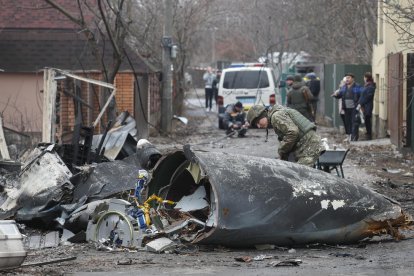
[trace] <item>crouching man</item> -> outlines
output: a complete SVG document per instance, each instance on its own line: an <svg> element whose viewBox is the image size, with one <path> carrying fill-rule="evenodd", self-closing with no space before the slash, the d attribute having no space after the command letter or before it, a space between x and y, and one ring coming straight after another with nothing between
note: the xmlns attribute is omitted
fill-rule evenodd
<svg viewBox="0 0 414 276"><path fill-rule="evenodd" d="M244 111L243 106L241 102L236 102L238 103L228 105L225 112L223 121L225 126L226 126L226 135L234 135L236 132L238 135L238 137L244 137L247 131L248 125L246 119L246 114Z"/></svg>
<svg viewBox="0 0 414 276"><path fill-rule="evenodd" d="M316 132L316 125L310 121L296 110L284 107L276 104L268 110L264 106L258 105L251 107L247 114L247 120L251 126L254 126L258 128L265 128L272 127L277 135L280 142L278 152L281 160L288 160L289 154L294 153L296 162L303 165L314 167L315 163L318 159L323 149L320 136Z"/></svg>

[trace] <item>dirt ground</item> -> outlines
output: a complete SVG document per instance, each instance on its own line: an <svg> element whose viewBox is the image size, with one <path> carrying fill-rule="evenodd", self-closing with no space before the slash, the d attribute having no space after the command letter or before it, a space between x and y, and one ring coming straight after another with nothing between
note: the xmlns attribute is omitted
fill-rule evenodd
<svg viewBox="0 0 414 276"><path fill-rule="evenodd" d="M411 251L414 246L414 231L405 231L405 240L395 241L389 236L375 237L357 244L332 246L316 244L299 248L278 248L265 250L224 248L192 245L168 254L156 254L143 251L120 251L110 252L97 250L93 244L78 244L64 245L54 248L30 251L25 263L65 258L75 256L75 260L40 266L27 266L3 273L7 275L128 275L132 274L201 275L372 275L411 275L414 270L414 256ZM351 181L356 181L400 202L404 210L414 215L414 161L413 154L399 152L390 144L389 139L353 142L343 142L344 136L337 130L326 127L319 127L318 131L322 137L327 138L330 147L350 149L343 166L345 178ZM277 154L277 139L273 132L269 134L269 141L265 143L265 130L249 130L246 138L227 138L222 130L217 129L217 113L206 113L196 93L192 93L186 100L186 115L189 120L188 125L184 125L178 121L174 121L172 137L151 137L149 140L161 149L175 147L180 148L184 144L190 144L194 147L202 150L244 154L275 158ZM297 266L274 266L284 260L296 260ZM254 260L248 262L237 261L241 257L249 257Z"/></svg>

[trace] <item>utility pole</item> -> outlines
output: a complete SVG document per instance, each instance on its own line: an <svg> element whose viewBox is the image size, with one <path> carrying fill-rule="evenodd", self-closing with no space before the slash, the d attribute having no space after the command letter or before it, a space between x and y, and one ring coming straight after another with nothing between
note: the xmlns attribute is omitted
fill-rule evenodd
<svg viewBox="0 0 414 276"><path fill-rule="evenodd" d="M218 28L216 27L211 27L212 33L212 58L211 62L212 66L214 64L216 65L217 64L216 61L216 32Z"/></svg>
<svg viewBox="0 0 414 276"><path fill-rule="evenodd" d="M163 31L163 35L162 44L163 48L162 63L162 83L161 106L161 125L162 135L166 135L171 132L172 110L172 65L171 58L172 36L172 0L164 0L165 15L165 19Z"/></svg>

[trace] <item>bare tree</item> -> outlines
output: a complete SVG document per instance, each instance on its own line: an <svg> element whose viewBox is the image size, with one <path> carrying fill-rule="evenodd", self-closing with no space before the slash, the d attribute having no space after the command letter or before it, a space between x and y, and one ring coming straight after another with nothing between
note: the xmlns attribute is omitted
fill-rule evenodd
<svg viewBox="0 0 414 276"><path fill-rule="evenodd" d="M375 41L376 31L376 18L377 2L370 0L349 0L345 1L325 0L310 0L306 1L296 0L283 1L261 0L219 0L221 13L218 26L221 37L217 37L217 41L223 41L227 47L223 47L233 54L232 58L237 59L234 54L238 55L240 60L249 58L254 60L268 52L275 52L279 55L289 52L297 52L304 51L310 54L316 62L333 63L370 63L372 54L372 45ZM243 49L247 52L238 51L234 49ZM235 48L232 43L237 44Z"/></svg>
<svg viewBox="0 0 414 276"><path fill-rule="evenodd" d="M174 102L174 111L179 114L182 112L182 105L184 97L185 85L185 72L190 64L190 61L196 53L195 49L200 46L199 42L203 40L198 34L202 33L206 34L206 30L212 32L210 33L214 36L215 28L211 23L215 15L214 10L215 1L207 0L191 1L193 0L175 0L174 3L173 19L174 33L174 38L179 48L179 54L174 61L174 78L176 86L176 96ZM209 36L213 41L215 37Z"/></svg>
<svg viewBox="0 0 414 276"><path fill-rule="evenodd" d="M383 19L391 25L399 36L399 43L407 49L414 49L414 28L412 27L414 22L414 0L407 0L403 1L397 0L389 0L387 1L382 1L382 13L385 17Z"/></svg>
<svg viewBox="0 0 414 276"><path fill-rule="evenodd" d="M48 4L60 12L79 27L79 29L84 35L89 44L91 52L99 65L105 81L109 83L113 83L116 75L125 56L125 49L127 33L127 28L130 23L128 13L130 9L131 1L119 0L120 1L108 0L98 0L94 1L80 0L76 0L78 11L73 11L68 9L54 0L43 0ZM116 115L116 108L115 99L108 108L108 120L114 120ZM104 56L107 41L111 44L113 51L108 63ZM109 95L109 91L105 90L105 100Z"/></svg>
<svg viewBox="0 0 414 276"><path fill-rule="evenodd" d="M158 1L136 0L136 4L131 6L130 16L131 20L128 29L129 34L128 39L128 43L135 49L136 49L140 56L157 65L161 65L161 59L162 53L161 40L163 32L163 10L164 8L163 1Z"/></svg>
<svg viewBox="0 0 414 276"><path fill-rule="evenodd" d="M179 50L177 57L173 62L174 68L174 90L176 93L173 104L173 109L174 113L180 114L182 110L183 97L185 89L184 74L191 62L199 53L200 48L204 49L205 45L211 46L211 41L207 41L212 37L209 33L215 27L210 23L214 21L215 14L214 5L217 0L173 0L173 35L172 33L173 43L177 45ZM161 55L162 51L161 42L164 19L164 8L163 1L151 1L139 0L137 5L133 6L133 18L140 18L140 21L132 20L129 29L130 33L133 37L131 41L140 54L151 61L156 64L161 64ZM207 57L204 51L202 60L206 60Z"/></svg>
<svg viewBox="0 0 414 276"><path fill-rule="evenodd" d="M184 72L189 65L207 64L212 65L218 60L245 61L253 61L264 56L268 57L274 68L280 68L285 53L297 53L304 51L310 54L317 62L332 63L370 63L372 54L372 46L376 33L376 16L377 2L370 0L349 0L345 1L327 0L291 0L287 1L257 0L174 0L173 40L179 47L179 56L174 62L175 72L174 76L178 102L175 100L174 109L178 114L181 110L180 106L184 85ZM77 24L90 42L92 51L99 62L107 82L112 82L124 56L123 48L127 42L134 46L140 56L156 64L161 64L161 44L164 8L163 1L152 1L140 0L132 1L96 0L98 8L91 6L87 0L77 0L78 12L74 15L57 4L55 0L44 0ZM115 51L110 65L103 63L101 42L109 40ZM87 15L92 15L93 20L88 20Z"/></svg>
<svg viewBox="0 0 414 276"><path fill-rule="evenodd" d="M375 41L376 31L376 17L377 5L376 1L364 0L349 0L345 1L325 0L309 0L305 2L297 0L293 0L288 2L293 6L292 12L289 16L295 27L302 30L305 34L305 41L303 50L308 52L319 61L325 63L370 63L372 55L372 46Z"/></svg>

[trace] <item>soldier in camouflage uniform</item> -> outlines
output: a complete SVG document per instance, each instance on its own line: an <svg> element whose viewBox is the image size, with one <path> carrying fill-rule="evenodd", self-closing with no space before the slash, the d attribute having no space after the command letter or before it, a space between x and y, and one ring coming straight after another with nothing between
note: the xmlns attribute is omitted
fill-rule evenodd
<svg viewBox="0 0 414 276"><path fill-rule="evenodd" d="M320 136L316 132L316 126L297 111L292 109L275 104L272 108L268 110L263 106L259 105L255 105L251 107L247 114L247 120L251 126L256 126L259 128L267 128L270 123L278 137L280 144L278 151L281 160L288 160L289 154L293 152L297 163L313 167L323 150Z"/></svg>

